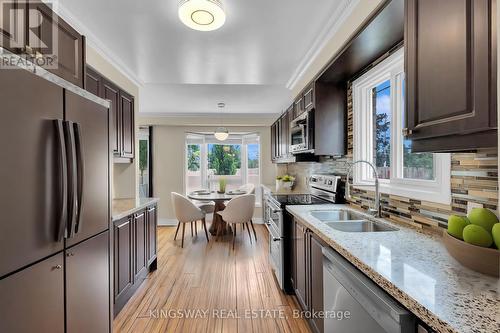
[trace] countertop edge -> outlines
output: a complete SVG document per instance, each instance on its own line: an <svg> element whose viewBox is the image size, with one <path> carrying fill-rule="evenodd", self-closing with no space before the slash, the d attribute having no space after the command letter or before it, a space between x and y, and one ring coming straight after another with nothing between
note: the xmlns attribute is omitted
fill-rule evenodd
<svg viewBox="0 0 500 333"><path fill-rule="evenodd" d="M112 221L114 222L130 215L138 211L154 204L156 204L161 200L158 198L147 198L146 201L136 205L134 207L124 211L120 211L119 213L113 213L112 217ZM118 200L128 200L126 199L115 199Z"/></svg>
<svg viewBox="0 0 500 333"><path fill-rule="evenodd" d="M440 332L459 333L459 331L457 331L446 322L439 318L433 313L394 284L388 280L382 275L376 272L346 249L329 237L307 220L293 212L287 209L287 211L313 231L324 241L329 245L343 257L371 279L374 282L386 292L403 305L426 324Z"/></svg>

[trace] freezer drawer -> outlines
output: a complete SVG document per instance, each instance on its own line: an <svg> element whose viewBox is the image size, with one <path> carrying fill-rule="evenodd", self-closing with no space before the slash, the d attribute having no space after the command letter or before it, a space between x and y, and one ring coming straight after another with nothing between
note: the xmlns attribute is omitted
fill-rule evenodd
<svg viewBox="0 0 500 333"><path fill-rule="evenodd" d="M109 239L109 232L107 231L66 250L66 278L67 333L86 332L104 333L109 332L110 318L110 297L109 247L108 243Z"/></svg>
<svg viewBox="0 0 500 333"><path fill-rule="evenodd" d="M64 333L64 297L63 254L60 253L51 257L1 280L0 281L0 332L29 333L36 332Z"/></svg>

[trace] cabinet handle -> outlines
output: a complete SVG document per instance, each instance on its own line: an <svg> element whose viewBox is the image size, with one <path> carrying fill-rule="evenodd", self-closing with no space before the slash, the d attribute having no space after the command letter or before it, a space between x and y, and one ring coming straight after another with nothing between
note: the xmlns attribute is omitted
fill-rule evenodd
<svg viewBox="0 0 500 333"><path fill-rule="evenodd" d="M406 137L413 134L413 130L412 129L404 128L402 130L402 134L405 138Z"/></svg>
<svg viewBox="0 0 500 333"><path fill-rule="evenodd" d="M135 217L136 219L140 218L144 216L144 213L139 214L135 215Z"/></svg>
<svg viewBox="0 0 500 333"><path fill-rule="evenodd" d="M66 256L70 257L74 256L74 253L71 252L66 254L68 255Z"/></svg>
<svg viewBox="0 0 500 333"><path fill-rule="evenodd" d="M54 268L52 269L57 269L58 270L62 269L62 265L57 265L52 267Z"/></svg>
<svg viewBox="0 0 500 333"><path fill-rule="evenodd" d="M148 211L149 212L156 210L155 209L155 207L151 207L153 208L149 208Z"/></svg>

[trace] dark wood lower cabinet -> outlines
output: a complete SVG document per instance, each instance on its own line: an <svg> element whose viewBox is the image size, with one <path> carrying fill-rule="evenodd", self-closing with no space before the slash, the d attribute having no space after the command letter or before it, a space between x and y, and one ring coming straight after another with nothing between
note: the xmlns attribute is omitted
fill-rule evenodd
<svg viewBox="0 0 500 333"><path fill-rule="evenodd" d="M293 265L293 285L297 299L303 311L311 311L311 313L321 313L323 310L323 257L322 248L327 245L317 236L294 218L293 252L294 256ZM322 318L316 318L312 317L309 321L312 330L317 333L324 333L324 322Z"/></svg>
<svg viewBox="0 0 500 333"><path fill-rule="evenodd" d="M22 333L41 332L64 333L64 285L63 254L59 253L30 267L8 277L2 280L0 284L0 307L1 313L0 328L0 332L11 332Z"/></svg>
<svg viewBox="0 0 500 333"><path fill-rule="evenodd" d="M117 315L144 280L148 272L156 269L157 265L157 208L155 204L134 214L114 222L114 289L113 293L114 297L114 315Z"/></svg>

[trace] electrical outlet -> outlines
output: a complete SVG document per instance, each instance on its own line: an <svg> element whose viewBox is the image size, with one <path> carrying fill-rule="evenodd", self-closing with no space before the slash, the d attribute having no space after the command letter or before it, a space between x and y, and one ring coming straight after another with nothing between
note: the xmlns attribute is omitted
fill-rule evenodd
<svg viewBox="0 0 500 333"><path fill-rule="evenodd" d="M469 214L472 209L475 208L483 208L483 205L478 203L470 202L468 202L467 205L467 214Z"/></svg>

